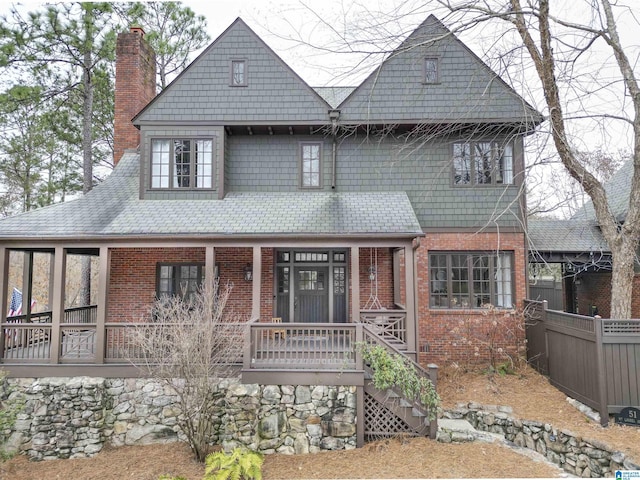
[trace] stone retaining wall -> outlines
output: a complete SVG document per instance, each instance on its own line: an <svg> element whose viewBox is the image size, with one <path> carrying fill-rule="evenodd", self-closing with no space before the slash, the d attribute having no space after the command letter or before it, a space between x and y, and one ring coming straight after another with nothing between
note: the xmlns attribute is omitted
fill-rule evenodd
<svg viewBox="0 0 640 480"><path fill-rule="evenodd" d="M598 441L584 439L569 431L555 428L551 425L533 421L513 419L510 415L511 411L510 407L491 406L472 403L466 405L460 405L455 409L444 413L447 418L467 420L476 430L503 435L506 440L514 444L537 452L572 475L589 478L612 477L615 470L640 470L640 466L622 452L616 451ZM448 441L457 440L450 437Z"/></svg>
<svg viewBox="0 0 640 480"><path fill-rule="evenodd" d="M176 395L167 387L148 379L115 379L76 377L69 378L10 379L9 384L13 391L10 397L22 397L25 403L12 431L2 432L8 440L3 447L7 450L26 454L34 459L75 458L92 456L101 450L105 444L117 446L168 442L184 439L177 425L179 413ZM222 444L226 449L241 445L266 453L301 453L356 448L356 387L328 386L265 386L240 384L237 379L223 379L218 383L216 392L219 414L216 418L217 433L211 442Z"/></svg>

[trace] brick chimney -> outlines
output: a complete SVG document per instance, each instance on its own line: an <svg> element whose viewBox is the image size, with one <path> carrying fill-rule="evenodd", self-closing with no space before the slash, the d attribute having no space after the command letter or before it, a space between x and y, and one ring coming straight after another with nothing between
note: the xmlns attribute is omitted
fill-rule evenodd
<svg viewBox="0 0 640 480"><path fill-rule="evenodd" d="M129 32L118 33L116 51L115 107L114 118L114 165L118 162L126 149L136 149L140 142L140 132L131 122L132 118L142 110L156 95L156 77L155 54L151 48L144 39L144 30L139 27L131 27Z"/></svg>

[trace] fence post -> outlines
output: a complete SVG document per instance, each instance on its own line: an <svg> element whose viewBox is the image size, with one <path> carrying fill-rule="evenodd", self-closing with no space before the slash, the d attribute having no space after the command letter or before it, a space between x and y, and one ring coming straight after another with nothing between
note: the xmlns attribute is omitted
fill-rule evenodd
<svg viewBox="0 0 640 480"><path fill-rule="evenodd" d="M602 337L603 333L602 324L602 320L600 316L596 315L594 318L595 342L596 352L596 361L597 369L596 373L597 377L598 393L599 399L598 399L600 418L600 422L603 427L607 426L609 421L608 402L606 386L606 376L604 360L603 344Z"/></svg>
<svg viewBox="0 0 640 480"><path fill-rule="evenodd" d="M355 371L364 371L364 365L361 352L361 348L359 348L364 342L363 324L359 322L355 324L355 343L354 347L355 357Z"/></svg>

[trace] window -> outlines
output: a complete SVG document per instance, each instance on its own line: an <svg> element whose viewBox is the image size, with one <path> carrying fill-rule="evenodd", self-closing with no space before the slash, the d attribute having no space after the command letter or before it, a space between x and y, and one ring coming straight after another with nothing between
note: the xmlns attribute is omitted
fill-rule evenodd
<svg viewBox="0 0 640 480"><path fill-rule="evenodd" d="M453 183L458 186L469 185L486 185L513 184L513 148L511 144L502 145L496 142L481 142L453 143Z"/></svg>
<svg viewBox="0 0 640 480"><path fill-rule="evenodd" d="M202 283L204 279L204 265L200 264L158 264L157 269L157 297L178 295L187 301L194 294L195 294Z"/></svg>
<svg viewBox="0 0 640 480"><path fill-rule="evenodd" d="M439 57L428 57L424 59L423 78L423 83L428 84L432 84L439 83Z"/></svg>
<svg viewBox="0 0 640 480"><path fill-rule="evenodd" d="M151 188L178 189L213 189L213 139L183 139L151 139Z"/></svg>
<svg viewBox="0 0 640 480"><path fill-rule="evenodd" d="M429 255L430 304L431 308L481 308L488 304L501 308L512 308L514 304L512 293L513 289L512 274L512 253L491 253L469 252L467 253L441 253Z"/></svg>
<svg viewBox="0 0 640 480"><path fill-rule="evenodd" d="M231 60L230 67L230 86L247 86L247 81L246 60Z"/></svg>
<svg viewBox="0 0 640 480"><path fill-rule="evenodd" d="M321 169L322 165L321 158L321 143L303 143L300 148L300 186L303 188L321 188Z"/></svg>

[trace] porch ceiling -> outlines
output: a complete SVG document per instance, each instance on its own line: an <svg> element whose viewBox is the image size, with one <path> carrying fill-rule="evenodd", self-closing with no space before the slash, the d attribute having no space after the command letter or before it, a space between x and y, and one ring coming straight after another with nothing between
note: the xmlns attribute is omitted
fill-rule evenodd
<svg viewBox="0 0 640 480"><path fill-rule="evenodd" d="M81 239L122 238L145 236L172 237L200 235L225 236L360 236L378 235L383 236L410 237L422 235L422 230L405 192L275 192L229 193L224 200L139 200L139 154L129 152L125 154L109 178L87 195L75 200L43 208L0 220L0 239L11 240Z"/></svg>

